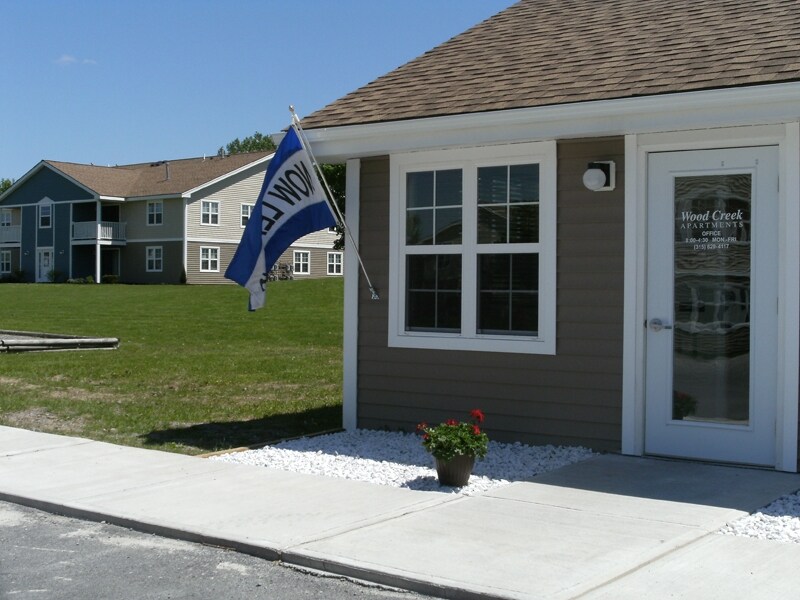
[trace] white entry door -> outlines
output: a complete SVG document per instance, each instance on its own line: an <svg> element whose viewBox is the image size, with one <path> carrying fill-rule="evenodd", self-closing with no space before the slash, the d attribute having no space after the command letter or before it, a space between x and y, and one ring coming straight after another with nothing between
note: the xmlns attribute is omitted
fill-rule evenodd
<svg viewBox="0 0 800 600"><path fill-rule="evenodd" d="M53 262L54 254L52 248L39 248L37 251L37 259L36 282L45 282L49 281L49 274L54 269Z"/></svg>
<svg viewBox="0 0 800 600"><path fill-rule="evenodd" d="M648 240L647 245L645 451L651 454L760 465L775 466L778 262L778 147L651 153L648 159Z"/></svg>

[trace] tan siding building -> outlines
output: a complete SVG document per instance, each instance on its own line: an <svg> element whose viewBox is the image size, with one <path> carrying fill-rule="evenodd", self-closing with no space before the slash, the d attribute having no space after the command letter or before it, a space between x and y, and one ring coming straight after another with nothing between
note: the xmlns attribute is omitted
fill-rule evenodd
<svg viewBox="0 0 800 600"><path fill-rule="evenodd" d="M27 280L45 281L49 270L64 279L89 277L98 283L105 277L125 283L230 283L223 275L239 242L251 207L256 203L265 172L273 153L253 153L105 167L44 160L13 185L0 201L0 249L14 266L11 270L23 269ZM38 221L42 210L49 211L50 224L43 229ZM53 262L56 268L42 266Z"/></svg>
<svg viewBox="0 0 800 600"><path fill-rule="evenodd" d="M344 272L342 251L332 249L338 236L334 231L322 230L302 237L293 243L279 258L278 264L291 266L293 276L299 278L318 278L343 276Z"/></svg>

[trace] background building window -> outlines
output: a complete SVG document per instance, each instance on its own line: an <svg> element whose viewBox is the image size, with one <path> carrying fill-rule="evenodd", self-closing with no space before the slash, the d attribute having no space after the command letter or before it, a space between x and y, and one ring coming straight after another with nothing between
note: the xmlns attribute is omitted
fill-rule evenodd
<svg viewBox="0 0 800 600"><path fill-rule="evenodd" d="M157 247L146 247L146 272L163 272L163 248L159 246Z"/></svg>
<svg viewBox="0 0 800 600"><path fill-rule="evenodd" d="M162 225L163 221L163 201L147 201L147 225Z"/></svg>
<svg viewBox="0 0 800 600"><path fill-rule="evenodd" d="M0 252L0 274L7 274L11 273L12 269L11 264L11 251L5 250Z"/></svg>
<svg viewBox="0 0 800 600"><path fill-rule="evenodd" d="M294 251L293 260L293 268L294 274L310 274L310 251Z"/></svg>
<svg viewBox="0 0 800 600"><path fill-rule="evenodd" d="M342 275L342 252L328 252L327 255L327 275Z"/></svg>
<svg viewBox="0 0 800 600"><path fill-rule="evenodd" d="M200 272L219 272L219 247L200 247Z"/></svg>
<svg viewBox="0 0 800 600"><path fill-rule="evenodd" d="M240 204L241 218L241 226L242 228L246 227L250 217L252 211L255 205L253 204Z"/></svg>
<svg viewBox="0 0 800 600"><path fill-rule="evenodd" d="M39 228L50 228L52 224L52 204L42 204L38 206L39 212Z"/></svg>
<svg viewBox="0 0 800 600"><path fill-rule="evenodd" d="M201 201L201 223L208 225L219 225L219 201Z"/></svg>

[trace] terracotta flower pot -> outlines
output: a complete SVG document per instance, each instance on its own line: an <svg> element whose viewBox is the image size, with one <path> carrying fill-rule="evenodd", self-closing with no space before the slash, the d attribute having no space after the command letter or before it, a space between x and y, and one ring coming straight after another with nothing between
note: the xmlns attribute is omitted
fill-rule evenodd
<svg viewBox="0 0 800 600"><path fill-rule="evenodd" d="M475 457L470 455L457 455L453 459L446 461L436 458L436 465L437 473L440 485L445 486L461 487L467 485L475 462Z"/></svg>

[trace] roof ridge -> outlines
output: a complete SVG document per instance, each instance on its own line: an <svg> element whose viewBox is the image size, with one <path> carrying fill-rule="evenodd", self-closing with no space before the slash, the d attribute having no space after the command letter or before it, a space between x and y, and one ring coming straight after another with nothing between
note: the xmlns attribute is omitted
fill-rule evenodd
<svg viewBox="0 0 800 600"><path fill-rule="evenodd" d="M243 157L254 156L262 157L273 153L274 149L267 151L246 152L233 154L227 154L223 156L216 154L211 154L203 156L179 158L173 159L161 159L153 161L145 161L132 163L109 165L102 165L91 163L84 163L72 161L60 161L48 159L44 159L44 162L51 164L59 164L93 168L131 170L137 168L142 168L158 166L168 163L172 164L183 162L214 160L221 160L228 159L232 157Z"/></svg>

